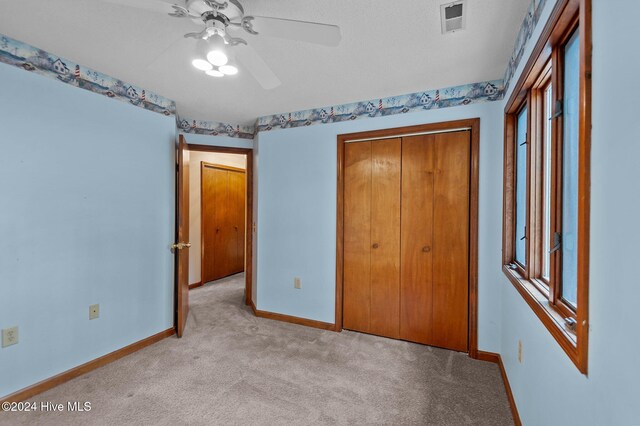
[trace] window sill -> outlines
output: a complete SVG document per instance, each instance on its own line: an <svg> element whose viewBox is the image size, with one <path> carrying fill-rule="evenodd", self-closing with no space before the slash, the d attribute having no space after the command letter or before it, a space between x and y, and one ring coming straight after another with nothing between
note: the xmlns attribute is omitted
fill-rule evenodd
<svg viewBox="0 0 640 426"><path fill-rule="evenodd" d="M513 270L507 265L504 265L503 271L507 277L551 334L573 362L582 371L579 364L579 360L577 348L577 339L576 334L569 330L564 325L564 317L556 310L551 306L546 298L533 283L521 277L517 272Z"/></svg>

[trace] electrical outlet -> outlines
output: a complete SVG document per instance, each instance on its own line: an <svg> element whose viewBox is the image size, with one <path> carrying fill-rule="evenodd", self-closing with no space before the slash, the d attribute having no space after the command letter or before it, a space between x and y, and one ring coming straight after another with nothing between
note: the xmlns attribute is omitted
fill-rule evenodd
<svg viewBox="0 0 640 426"><path fill-rule="evenodd" d="M93 304L95 305L90 305L89 310L89 319L91 320L99 318L99 304Z"/></svg>
<svg viewBox="0 0 640 426"><path fill-rule="evenodd" d="M518 342L518 359L519 363L522 363L522 342L520 339Z"/></svg>
<svg viewBox="0 0 640 426"><path fill-rule="evenodd" d="M294 288L299 289L301 289L301 279L299 277L295 277L294 280Z"/></svg>
<svg viewBox="0 0 640 426"><path fill-rule="evenodd" d="M7 328L2 330L2 348L13 345L18 343L19 339L19 334L18 325L13 327Z"/></svg>

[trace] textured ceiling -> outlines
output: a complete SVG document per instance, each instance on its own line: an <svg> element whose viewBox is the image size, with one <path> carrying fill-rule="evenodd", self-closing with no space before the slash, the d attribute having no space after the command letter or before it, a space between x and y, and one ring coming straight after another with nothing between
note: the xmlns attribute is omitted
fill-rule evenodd
<svg viewBox="0 0 640 426"><path fill-rule="evenodd" d="M232 78L214 79L193 68L190 63L194 52L170 48L184 33L199 29L190 20L173 18L152 12L93 0L0 0L0 32L14 38L175 100L180 115L191 118L251 125L258 116L397 95L462 84L502 78L518 32L530 0L467 0L467 30L447 35L441 35L439 6L448 0L288 0L240 0L247 14L338 24L343 31L340 47L332 48L273 38L245 35L247 39L280 78L282 85L270 91L262 89L254 79L240 68L240 74Z"/></svg>

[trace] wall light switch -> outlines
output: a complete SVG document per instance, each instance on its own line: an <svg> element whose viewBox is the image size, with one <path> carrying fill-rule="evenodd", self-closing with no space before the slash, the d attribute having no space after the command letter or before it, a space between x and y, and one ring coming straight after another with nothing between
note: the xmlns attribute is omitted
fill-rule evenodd
<svg viewBox="0 0 640 426"><path fill-rule="evenodd" d="M294 280L294 288L299 289L301 289L301 279L299 277L295 277Z"/></svg>
<svg viewBox="0 0 640 426"><path fill-rule="evenodd" d="M90 305L89 310L89 319L91 320L99 318L99 304L93 304L95 305Z"/></svg>
<svg viewBox="0 0 640 426"><path fill-rule="evenodd" d="M6 329L2 329L2 348L13 345L18 343L19 339L19 333L18 326L14 326Z"/></svg>

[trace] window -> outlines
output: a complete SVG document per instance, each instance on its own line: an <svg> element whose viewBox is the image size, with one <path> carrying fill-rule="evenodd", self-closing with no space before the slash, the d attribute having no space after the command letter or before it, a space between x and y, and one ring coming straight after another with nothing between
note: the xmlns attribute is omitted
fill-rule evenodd
<svg viewBox="0 0 640 426"><path fill-rule="evenodd" d="M503 256L504 272L529 305L580 370L585 374L587 369L588 308L588 255L590 118L590 0L559 0L505 109L505 166Z"/></svg>
<svg viewBox="0 0 640 426"><path fill-rule="evenodd" d="M542 227L543 237L541 254L542 264L542 271L541 276L544 283L548 284L550 277L550 262L551 254L546 248L551 247L551 171L552 164L551 161L552 118L552 85L550 81L544 89L543 124L544 128L543 137L543 151L542 155L543 167L542 219Z"/></svg>
<svg viewBox="0 0 640 426"><path fill-rule="evenodd" d="M516 210L515 233L515 259L519 266L525 268L527 263L526 258L526 232L527 210L527 133L528 111L525 106L518 115L517 121L516 156Z"/></svg>
<svg viewBox="0 0 640 426"><path fill-rule="evenodd" d="M578 31L576 30L564 48L564 76L563 111L564 121L562 143L562 157L563 161L562 170L562 242L562 290L561 295L563 300L569 303L574 310L577 306L577 259L578 185L579 166L578 161L578 147L579 71L579 44Z"/></svg>

